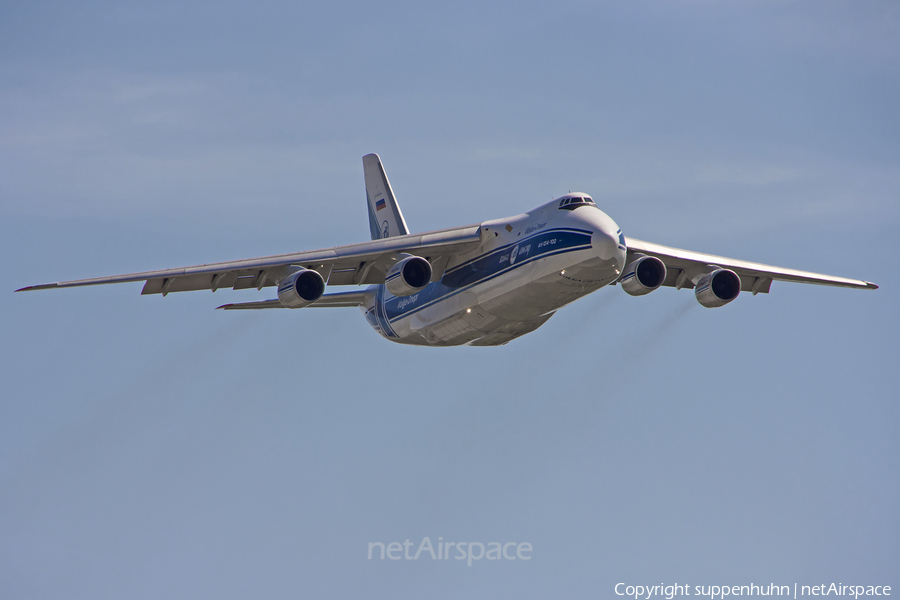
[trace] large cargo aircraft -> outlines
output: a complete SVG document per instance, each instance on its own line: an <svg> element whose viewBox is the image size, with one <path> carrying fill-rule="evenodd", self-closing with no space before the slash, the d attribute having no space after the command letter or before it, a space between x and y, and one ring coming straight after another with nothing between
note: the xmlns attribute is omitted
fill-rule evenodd
<svg viewBox="0 0 900 600"><path fill-rule="evenodd" d="M520 215L462 227L410 234L378 154L363 156L371 241L298 253L24 287L19 291L144 281L143 294L163 294L181 291L277 287L277 299L219 306L226 310L321 307L360 307L370 325L380 334L393 342L431 346L499 346L540 327L560 308L607 285L617 284L631 296L645 295L665 286L692 289L699 304L709 308L721 307L733 301L741 291L767 294L774 280L877 290L874 283L777 267L663 246L624 236L616 222L603 212L587 193L569 193ZM326 286L357 286L351 291L325 293Z"/></svg>

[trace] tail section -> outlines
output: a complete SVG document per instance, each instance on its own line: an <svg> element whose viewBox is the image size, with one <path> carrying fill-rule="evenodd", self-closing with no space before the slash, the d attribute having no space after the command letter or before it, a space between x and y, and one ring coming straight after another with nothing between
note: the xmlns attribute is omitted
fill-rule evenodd
<svg viewBox="0 0 900 600"><path fill-rule="evenodd" d="M371 235L373 240L402 235L407 235L409 231L392 190L379 156L373 153L363 157L366 191L367 195L369 220Z"/></svg>

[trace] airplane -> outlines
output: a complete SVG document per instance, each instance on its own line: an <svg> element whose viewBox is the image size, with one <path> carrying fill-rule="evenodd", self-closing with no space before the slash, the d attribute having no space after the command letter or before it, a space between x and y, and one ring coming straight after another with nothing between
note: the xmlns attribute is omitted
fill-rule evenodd
<svg viewBox="0 0 900 600"><path fill-rule="evenodd" d="M500 346L539 328L561 308L608 285L618 285L631 296L643 296L662 287L693 289L697 301L706 308L722 307L735 300L740 292L768 293L774 280L877 290L874 283L771 266L679 249L626 237L617 223L600 209L590 194L570 192L520 215L464 226L411 235L378 154L367 154L363 162L371 241L317 250L170 269L29 286L18 291L144 281L143 295L186 291L277 287L276 299L222 305L218 309L231 310L320 307L359 307L372 328L391 342L429 346ZM326 286L352 286L355 290L325 293Z"/></svg>

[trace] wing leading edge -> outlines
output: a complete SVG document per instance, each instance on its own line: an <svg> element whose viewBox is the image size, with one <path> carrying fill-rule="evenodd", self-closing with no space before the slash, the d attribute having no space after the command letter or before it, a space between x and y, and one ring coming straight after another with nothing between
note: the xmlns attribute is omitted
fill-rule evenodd
<svg viewBox="0 0 900 600"><path fill-rule="evenodd" d="M383 283L385 274L392 264L392 259L397 253L406 252L414 253L429 259L435 267L435 278L439 278L443 271L436 266L447 262L441 258L474 248L481 242L481 225L470 226L395 237L311 251L161 270L37 285L20 288L16 292L71 287L145 281L142 294L167 294L171 292L203 290L261 288L273 286L298 266L319 271L328 285L356 285Z"/></svg>
<svg viewBox="0 0 900 600"><path fill-rule="evenodd" d="M861 280L838 277L768 265L669 247L632 238L626 238L626 246L628 250L628 263L632 260L637 253L659 258L666 266L667 274L663 286L694 288L692 280L695 273L706 271L710 265L730 269L738 275L741 281L741 291L748 291L754 293L768 293L773 280L864 289L878 289L876 284Z"/></svg>

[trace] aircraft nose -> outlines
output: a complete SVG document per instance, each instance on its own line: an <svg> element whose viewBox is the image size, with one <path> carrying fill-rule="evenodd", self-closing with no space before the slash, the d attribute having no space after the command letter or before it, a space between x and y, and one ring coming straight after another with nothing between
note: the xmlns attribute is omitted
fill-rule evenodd
<svg viewBox="0 0 900 600"><path fill-rule="evenodd" d="M625 257L627 250L624 243L624 238L618 225L610 218L606 215L601 213L602 217L596 220L594 230L592 237L592 245L594 250L601 259L611 261L615 263L615 268L620 272L624 267L625 261Z"/></svg>

